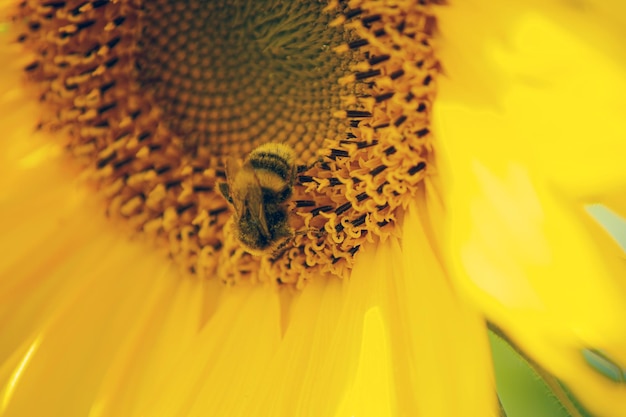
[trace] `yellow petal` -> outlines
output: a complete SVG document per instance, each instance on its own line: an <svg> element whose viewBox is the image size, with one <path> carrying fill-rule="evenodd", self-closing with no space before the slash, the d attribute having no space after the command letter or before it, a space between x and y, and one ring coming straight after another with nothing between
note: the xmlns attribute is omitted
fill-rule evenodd
<svg viewBox="0 0 626 417"><path fill-rule="evenodd" d="M440 215L430 206L427 211L423 208L409 207L403 230L403 261L405 277L398 285L398 294L407 294L406 304L407 319L405 331L411 336L411 345L417 351L415 369L417 375L430 375L425 379L420 377L416 391L428 393L419 399L420 415L497 415L492 371L482 317L463 301L452 288L453 284L447 278L448 274L432 251L432 246L426 238L427 231L422 224L429 224ZM428 192L425 201L429 202L436 198ZM440 384L427 384L427 379L439 380ZM427 190L430 188L427 180Z"/></svg>
<svg viewBox="0 0 626 417"><path fill-rule="evenodd" d="M130 244L105 225L99 215L90 211L88 202L78 207L72 201L79 197L70 180L54 170L55 164L30 168L23 174L18 170L12 171L12 178L37 198L8 198L0 207L3 229L10 231L2 241L7 258L3 258L0 273L2 277L0 320L3 335L0 353L5 367L11 368L11 378L2 380L5 390L2 406L7 415L36 415L41 414L86 415L92 407L95 396L111 361L118 351L120 342L129 338L148 312L162 307L175 291L177 281L163 279L164 266L156 257L137 245ZM36 340L37 349L24 351L24 343ZM37 392L37 401L31 400Z"/></svg>
<svg viewBox="0 0 626 417"><path fill-rule="evenodd" d="M481 1L463 2L441 11L442 59L449 75L440 80L440 97L435 110L435 122L440 141L440 153L446 160L446 206L450 208L449 234L451 242L449 258L459 285L524 352L571 387L594 414L626 416L626 389L595 371L583 357L583 349L600 349L622 368L626 365L626 286L623 253L586 214L582 203L600 201L623 208L626 173L623 163L626 133L620 110L626 107L625 60L620 52L624 37L622 5L614 10L615 17L602 20L598 16L608 17L606 6L590 2L578 8L563 2L504 2L494 6ZM463 65L462 53L474 58Z"/></svg>
<svg viewBox="0 0 626 417"><path fill-rule="evenodd" d="M269 287L231 288L223 295L215 314L203 328L184 354L174 370L163 382L159 389L161 393L156 399L153 394L145 398L145 407L139 408L138 415L157 415L161 413L176 415L220 415L237 416L244 405L259 399L254 394L258 387L259 379L277 348L280 340L279 299L276 293Z"/></svg>
<svg viewBox="0 0 626 417"><path fill-rule="evenodd" d="M615 244L601 239L602 230L588 218L584 209L559 195L512 156L489 164L482 159L480 153L473 154L466 149L449 149L452 171L456 174L447 201L450 211L449 231L451 240L450 262L456 271L459 283L483 309L490 320L502 328L522 349L547 369L572 386L576 393L596 404L626 404L624 388L613 387L583 361L581 348L594 348L606 350L621 364L626 364L626 331L626 297L625 266ZM479 138L477 129L472 127L472 113L452 106L440 105L442 141L454 135ZM486 136L504 129L500 119L494 117L480 132Z"/></svg>
<svg viewBox="0 0 626 417"><path fill-rule="evenodd" d="M543 176L563 192L592 201L602 192L626 186L626 173L622 156L626 150L626 126L622 121L622 109L626 108L626 61L623 53L624 29L612 20L623 21L623 4L613 10L616 19L601 20L610 8L592 2L586 7L548 1L542 4L510 1L494 6L492 2L475 1L459 3L441 10L439 23L443 34L441 58L448 75L440 80L440 101L465 107L477 117L473 125L486 129L475 136L466 132L457 139L482 151L480 141L490 149L480 157L487 164L512 157ZM499 118L506 127L488 140L490 119L483 114L490 113ZM450 147L463 146L451 140Z"/></svg>

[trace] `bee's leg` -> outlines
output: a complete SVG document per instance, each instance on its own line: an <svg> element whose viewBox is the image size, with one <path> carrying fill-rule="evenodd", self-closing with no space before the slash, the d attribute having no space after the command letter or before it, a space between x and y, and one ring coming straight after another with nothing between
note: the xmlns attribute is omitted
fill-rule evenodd
<svg viewBox="0 0 626 417"><path fill-rule="evenodd" d="M276 261L282 257L289 248L290 247L290 243L293 243L293 236L290 236L281 241L273 251L270 260L272 263Z"/></svg>
<svg viewBox="0 0 626 417"><path fill-rule="evenodd" d="M307 236L309 232L313 232L316 238L320 238L324 237L327 232L323 229L313 228L307 228L309 229L302 230L292 231L289 236L285 237L274 249L272 252L271 261L274 262L283 256L288 249L293 246L295 236Z"/></svg>
<svg viewBox="0 0 626 417"><path fill-rule="evenodd" d="M310 232L314 233L316 237L320 238L324 236L327 232L323 229L313 228L307 228L309 229L295 231L295 235L307 236L309 232Z"/></svg>

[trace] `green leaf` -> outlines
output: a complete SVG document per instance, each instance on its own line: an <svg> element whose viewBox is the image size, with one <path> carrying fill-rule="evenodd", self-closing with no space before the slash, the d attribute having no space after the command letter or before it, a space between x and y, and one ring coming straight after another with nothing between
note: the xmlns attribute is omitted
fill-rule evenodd
<svg viewBox="0 0 626 417"><path fill-rule="evenodd" d="M591 417L571 395L567 389L555 378L527 360L499 334L490 331L490 339L495 370L498 395L507 417Z"/></svg>

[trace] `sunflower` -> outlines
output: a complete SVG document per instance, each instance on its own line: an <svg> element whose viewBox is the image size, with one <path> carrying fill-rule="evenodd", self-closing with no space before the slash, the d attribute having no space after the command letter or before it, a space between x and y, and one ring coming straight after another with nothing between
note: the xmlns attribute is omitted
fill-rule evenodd
<svg viewBox="0 0 626 417"><path fill-rule="evenodd" d="M266 415L271 416L498 415L485 317L547 376L554 375L595 414L624 416L624 292L618 248L582 210L583 203L602 202L624 215L620 128L605 121L619 120L622 61L614 55L622 26L618 16L605 26L583 19L583 9L510 4L486 11L481 4L444 6L434 1L285 2L132 0L112 1L7 2L3 78L2 227L1 411L7 415ZM225 158L241 159L266 142L287 143L299 155L288 220L294 231L281 253L249 254L239 242L230 206L217 190L228 179ZM594 137L595 147L572 146L583 134ZM556 128L553 122L573 115L581 122ZM617 382L600 369L603 364L621 375ZM566 9L563 27L553 16ZM592 16L613 16L590 6ZM589 49L589 38L602 45Z"/></svg>

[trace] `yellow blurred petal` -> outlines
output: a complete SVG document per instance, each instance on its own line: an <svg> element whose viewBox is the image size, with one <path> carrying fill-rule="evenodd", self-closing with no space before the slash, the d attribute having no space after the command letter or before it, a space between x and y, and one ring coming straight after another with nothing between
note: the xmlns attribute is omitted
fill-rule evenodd
<svg viewBox="0 0 626 417"><path fill-rule="evenodd" d="M625 390L608 383L582 360L581 348L594 348L608 350L622 366L626 363L626 299L626 265L616 256L617 247L598 238L602 231L589 220L584 221L586 214L582 208L554 194L554 190L512 157L488 165L480 157L459 149L450 149L455 181L448 196L450 210L451 263L460 278L459 283L481 307L490 319L503 330L527 353L556 376L571 384L576 393L593 404L626 403ZM452 135L468 134L466 121L471 124L471 112L451 106L439 105L443 141ZM485 135L502 127L495 117L482 131ZM467 129L454 126L446 121L454 120ZM611 415L623 415L621 411L615 406ZM469 131L468 137L475 137L476 132Z"/></svg>
<svg viewBox="0 0 626 417"><path fill-rule="evenodd" d="M471 124L463 135L446 139L449 147L468 147L487 164L512 157L543 176L562 191L591 201L599 192L626 186L626 173L622 156L626 151L626 124L622 123L623 111L626 106L626 61L623 53L624 29L600 19L609 8L591 3L585 8L548 1L543 4L509 1L494 6L492 1L459 2L453 7L442 8L439 23L443 36L441 57L448 76L440 79L440 101L464 107L473 115ZM490 135L490 116L496 117L503 127L496 136ZM453 122L459 126L464 120Z"/></svg>
<svg viewBox="0 0 626 417"><path fill-rule="evenodd" d="M177 284L176 280L164 279L165 265L153 254L148 253L141 246L132 244L119 237L115 230L110 230L99 216L89 210L89 203L78 205L72 201L85 197L71 186L71 181L54 169L52 162L43 166L30 167L26 171L14 170L13 177L26 190L41 198L36 204L29 198L9 198L0 205L3 230L9 230L3 251L9 255L1 262L0 273L3 277L1 293L0 326L3 335L0 351L1 358L29 357L28 364L11 383L11 395L3 403L7 415L87 415L103 378L122 341L129 338L149 311L160 308L164 299L169 300ZM33 354L23 353L22 341L39 340ZM29 221L16 222L8 213L24 215ZM10 366L15 361L7 360L2 367ZM31 400L37 392L37 401Z"/></svg>
<svg viewBox="0 0 626 417"><path fill-rule="evenodd" d="M160 388L165 391L156 399L151 397L145 408L139 411L139 415L157 415L163 412L167 414L191 416L198 415L220 415L237 416L244 405L257 398L252 394L257 390L259 378L278 346L280 333L279 318L279 299L276 293L269 288L255 287L245 288L233 288L226 291L215 314L203 328L177 366L176 370Z"/></svg>
<svg viewBox="0 0 626 417"><path fill-rule="evenodd" d="M300 293L292 294L293 298L289 311L284 337L262 376L258 381L258 389L255 395L255 400L246 404L242 411L242 415L276 416L287 415L309 416L320 415L330 415L343 391L345 384L344 373L341 366L346 363L346 352L337 349L332 342L334 335L340 331L338 316L343 307L345 296L342 283L333 279L325 283L323 279L310 282ZM335 364L339 366L331 380L319 379L315 373L319 368ZM354 327L340 329L348 337L352 337L355 331ZM309 403L310 397L314 400Z"/></svg>
<svg viewBox="0 0 626 417"><path fill-rule="evenodd" d="M449 258L459 285L524 352L571 387L591 411L599 415L626 416L626 388L614 383L588 365L583 356L582 349L600 349L622 368L626 366L626 271L623 254L583 209L583 202L604 202L623 214L626 184L623 156L626 150L626 125L621 122L626 104L626 61L623 52L625 5L596 2L503 2L467 1L442 9L439 22L442 34L442 60L448 76L439 80L440 98L435 109L435 126L441 142L439 149L445 160L446 207L450 207L448 230L451 241Z"/></svg>
<svg viewBox="0 0 626 417"><path fill-rule="evenodd" d="M419 399L419 415L498 415L494 395L495 385L491 368L491 361L483 318L460 298L448 279L448 275L433 252L433 248L427 239L424 224L432 225L433 220L442 215L431 206L427 209L419 207L409 207L405 220L403 238L403 262L406 278L398 283L397 294L407 294L405 310L401 310L407 318L403 332L410 336L410 345L415 351L416 362L414 366L416 375L433 375L417 381L415 391L428 393ZM427 199L418 201L429 202L436 199L429 190L427 181ZM441 382L435 385L427 382L431 378L438 378Z"/></svg>
<svg viewBox="0 0 626 417"><path fill-rule="evenodd" d="M27 340L20 348L15 350L11 356L4 361L0 370L0 385L2 388L0 391L0 412L4 413L12 399L14 391L21 377L41 342L41 338L35 338L32 342Z"/></svg>
<svg viewBox="0 0 626 417"><path fill-rule="evenodd" d="M131 415L143 406L152 402L154 397L159 396L161 387L178 368L178 363L192 345L196 342L202 301L202 283L186 280L176 281L173 276L164 276L159 278L170 284L153 296L129 331L129 336L120 343L116 353L108 368L106 375L101 384L90 413L90 417L114 415L118 416Z"/></svg>
<svg viewBox="0 0 626 417"><path fill-rule="evenodd" d="M395 393L389 388L393 387L392 381L393 367L391 354L384 322L380 309L373 308L366 312L363 321L363 333L361 343L362 348L359 356L357 369L353 385L347 390L336 416L349 416L354 415L392 417L398 414Z"/></svg>

